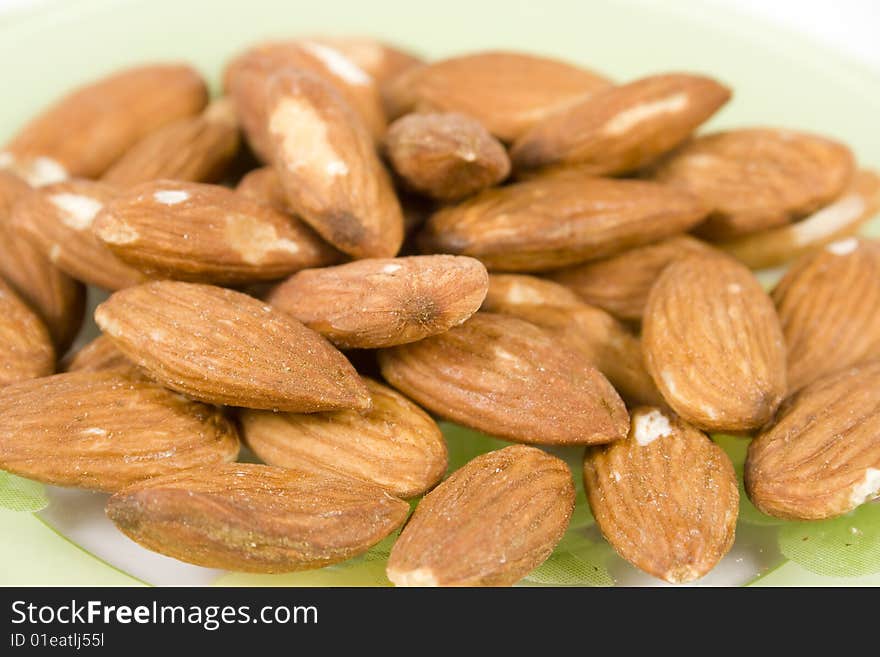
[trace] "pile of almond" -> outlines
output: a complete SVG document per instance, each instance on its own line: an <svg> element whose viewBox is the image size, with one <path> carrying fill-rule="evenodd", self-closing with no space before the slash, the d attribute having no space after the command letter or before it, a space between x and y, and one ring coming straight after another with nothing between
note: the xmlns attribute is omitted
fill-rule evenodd
<svg viewBox="0 0 880 657"><path fill-rule="evenodd" d="M714 567L733 544L740 495L733 465L708 434L735 433L750 441L744 487L758 510L785 519L819 519L842 515L880 494L880 243L854 236L880 205L880 176L857 165L849 148L823 136L766 127L695 133L732 95L722 83L701 75L670 73L622 83L577 65L523 53L484 52L431 62L369 38L311 38L258 44L227 64L220 97L211 101L203 78L189 66L166 64L127 69L70 92L22 127L0 156L0 468L37 481L112 493L106 513L122 532L149 549L201 566L256 572L287 572L320 567L355 557L402 527L386 569L397 585L511 585L542 563L565 533L577 500L564 446L582 449L585 496L604 536L623 558L669 583L695 580ZM447 450L438 417L520 444L481 455L447 477ZM83 322L86 285L112 293L93 314L102 336L68 354ZM791 263L769 296L751 271Z"/></svg>

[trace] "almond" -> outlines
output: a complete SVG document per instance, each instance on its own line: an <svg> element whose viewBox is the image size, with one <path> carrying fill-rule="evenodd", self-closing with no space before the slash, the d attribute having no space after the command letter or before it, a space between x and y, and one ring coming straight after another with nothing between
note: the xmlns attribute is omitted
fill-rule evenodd
<svg viewBox="0 0 880 657"><path fill-rule="evenodd" d="M361 36L333 36L321 35L309 37L306 42L314 44L319 44L333 49L348 59L373 79L380 86L403 71L423 63L421 59L412 53L373 38Z"/></svg>
<svg viewBox="0 0 880 657"><path fill-rule="evenodd" d="M182 280L219 283L246 283L264 280L275 280L307 267L316 267L337 262L341 256L304 224L274 209L221 186L204 184L159 180L138 185L121 194L104 208L94 222L93 232L117 257L153 278L167 277Z"/></svg>
<svg viewBox="0 0 880 657"><path fill-rule="evenodd" d="M623 402L602 374L588 363L582 355L563 344L551 333L523 320L492 313L479 312L461 326L421 341L380 351L379 358L382 374L389 383L434 413L487 433L519 442L564 445L600 443L622 438L627 431L628 417Z"/></svg>
<svg viewBox="0 0 880 657"><path fill-rule="evenodd" d="M814 520L842 515L880 494L880 361L875 360L832 374L814 382L786 401L774 424L761 433L750 445L744 471L746 492L757 508L769 515L790 519Z"/></svg>
<svg viewBox="0 0 880 657"><path fill-rule="evenodd" d="M218 409L186 399L138 376L119 372L84 372L57 375L7 386L0 393L0 467L21 476L56 485L110 491L153 477L201 466L235 460L239 450L237 432Z"/></svg>
<svg viewBox="0 0 880 657"><path fill-rule="evenodd" d="M417 496L432 488L447 471L447 449L440 428L424 411L395 391L370 379L363 378L372 399L372 408L366 415L351 410L328 413L297 414L250 410L243 411L240 418L245 440L254 453L267 464L298 470L319 472L334 471L373 483L397 497L406 498Z"/></svg>
<svg viewBox="0 0 880 657"><path fill-rule="evenodd" d="M834 201L802 220L773 229L754 233L734 240L719 243L715 245L753 269L759 269L779 266L833 242L856 234L863 225L880 211L880 175L873 171L863 169L857 172L846 191Z"/></svg>
<svg viewBox="0 0 880 657"><path fill-rule="evenodd" d="M515 52L487 51L439 61L425 66L409 68L383 88L392 119L414 110L423 111L460 112L474 117L499 139L513 141L549 114L609 85L609 81L599 74L553 59Z"/></svg>
<svg viewBox="0 0 880 657"><path fill-rule="evenodd" d="M209 403L300 412L351 409L367 410L370 406L369 394L350 363L323 338L295 320L245 294L212 286L168 281L157 281L115 293L95 310L95 320L123 354L147 372L150 377L172 389Z"/></svg>
<svg viewBox="0 0 880 657"><path fill-rule="evenodd" d="M185 562L207 567L238 571L273 573L318 568L345 560L364 552L402 524L408 514L408 505L370 484L346 477L251 464L225 464L157 478L116 493L107 503L107 514L117 527L130 538L147 548Z"/></svg>
<svg viewBox="0 0 880 657"><path fill-rule="evenodd" d="M745 431L759 427L771 418L786 393L785 346L781 328L772 302L754 277L744 266L725 256L695 255L672 262L662 273L650 293L644 314L642 341L647 367L668 404L687 421L702 429L722 431Z"/></svg>
<svg viewBox="0 0 880 657"><path fill-rule="evenodd" d="M355 257L390 257L397 253L403 240L403 221L400 206L387 173L379 159L370 136L358 118L330 85L312 74L294 71L275 78L269 85L268 122L276 169L292 209L335 247Z"/></svg>
<svg viewBox="0 0 880 657"><path fill-rule="evenodd" d="M333 267L301 271L276 288L267 298L270 303L326 337L337 346L345 348L370 348L387 347L416 341L445 331L465 321L479 309L488 288L488 277L485 268L479 261L467 257L439 255L381 259L367 259Z"/></svg>
<svg viewBox="0 0 880 657"><path fill-rule="evenodd" d="M132 146L143 137L164 125L199 112L207 104L207 92L204 81L194 69L184 65L161 64L127 69L80 87L66 95L24 126L0 154L0 168L12 169L34 185L54 183L70 177L94 178L101 175Z"/></svg>
<svg viewBox="0 0 880 657"><path fill-rule="evenodd" d="M710 252L710 247L702 241L686 235L678 235L655 243L631 249L612 257L569 267L546 274L550 279L568 287L587 303L603 309L624 321L641 322L649 291L663 270L672 262L687 255Z"/></svg>
<svg viewBox="0 0 880 657"><path fill-rule="evenodd" d="M788 349L788 375L789 391L794 391L830 373L856 364L860 361L880 357L880 242L852 237L828 245L822 250L798 260L773 290L773 294Z"/></svg>
<svg viewBox="0 0 880 657"><path fill-rule="evenodd" d="M0 388L16 382L44 376L54 371L55 355L48 331L39 318L15 293L12 288L0 278Z"/></svg>
<svg viewBox="0 0 880 657"><path fill-rule="evenodd" d="M158 179L168 179L197 182L215 182L221 178L237 152L239 143L238 127L234 110L230 99L223 99L213 102L201 115L185 118L164 126L150 133L129 149L101 178L106 182L121 187L126 187Z"/></svg>
<svg viewBox="0 0 880 657"><path fill-rule="evenodd" d="M146 278L142 273L119 260L92 232L92 223L102 208L117 195L116 189L104 183L82 180L71 180L45 186L26 195L14 206L11 219L13 227L41 250L55 266L76 279L103 289L116 290L143 282Z"/></svg>
<svg viewBox="0 0 880 657"><path fill-rule="evenodd" d="M236 188L236 192L261 203L268 205L276 210L290 215L294 214L290 206L276 170L270 166L264 166L251 171L240 180Z"/></svg>
<svg viewBox="0 0 880 657"><path fill-rule="evenodd" d="M80 371L93 372L121 369L136 369L132 362L125 357L116 347L111 339L105 335L100 335L75 352L62 362L62 369L66 372L76 372Z"/></svg>
<svg viewBox="0 0 880 657"><path fill-rule="evenodd" d="M734 468L726 453L703 433L674 415L656 408L644 407L633 411L631 428L627 439L610 444L587 448L584 460L584 483L591 510L603 535L622 557L645 572L671 583L689 582L705 576L733 546L739 503L739 492Z"/></svg>
<svg viewBox="0 0 880 657"><path fill-rule="evenodd" d="M844 190L852 177L854 166L853 155L847 147L828 139L810 134L777 129L741 129L702 136L685 145L659 164L651 176L656 180L693 193L705 201L713 209L706 222L700 226L699 235L714 240L725 240L787 224L810 214L837 198Z"/></svg>
<svg viewBox="0 0 880 657"><path fill-rule="evenodd" d="M458 205L442 209L431 217L422 236L424 248L477 257L491 270L522 271L541 271L610 256L688 230L705 216L705 208L695 197L669 187L642 181L592 178L584 174L571 173L532 180L501 188L490 189Z"/></svg>
<svg viewBox="0 0 880 657"><path fill-rule="evenodd" d="M415 190L438 200L457 201L501 182L510 173L510 161L504 147L477 121L462 114L450 113L407 114L390 125L385 140L386 152L395 171Z"/></svg>
<svg viewBox="0 0 880 657"><path fill-rule="evenodd" d="M575 492L570 471L565 462L536 448L524 446L512 446L479 456L461 468L422 500L392 549L387 568L388 578L398 586L508 586L517 582L548 558L568 527L575 503Z"/></svg>
<svg viewBox="0 0 880 657"><path fill-rule="evenodd" d="M596 175L615 175L635 171L682 143L696 128L714 114L731 96L730 90L711 78L685 74L664 74L647 77L624 85L608 87L597 91L584 99L546 117L515 142L511 155L517 170L529 170L561 165L576 165Z"/></svg>

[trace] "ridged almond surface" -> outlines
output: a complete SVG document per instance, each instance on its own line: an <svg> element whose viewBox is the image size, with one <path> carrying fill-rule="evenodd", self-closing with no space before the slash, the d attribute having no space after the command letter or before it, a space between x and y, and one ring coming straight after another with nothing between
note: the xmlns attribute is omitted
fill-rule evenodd
<svg viewBox="0 0 880 657"><path fill-rule="evenodd" d="M474 117L503 142L514 140L550 113L610 84L606 78L596 73L558 60L522 53L499 51L487 51L460 56L408 69L383 88L391 119L412 111L460 112Z"/></svg>
<svg viewBox="0 0 880 657"><path fill-rule="evenodd" d="M701 136L688 143L661 162L652 174L653 179L693 193L705 201L712 211L706 222L699 227L699 235L714 240L726 240L786 224L809 215L837 198L850 182L854 169L853 155L846 146L823 137L786 130L756 128L734 130Z"/></svg>
<svg viewBox="0 0 880 657"><path fill-rule="evenodd" d="M648 406L633 411L629 437L611 444L587 448L584 460L584 483L591 510L603 535L622 557L645 572L671 583L689 582L705 576L733 546L739 503L738 485L733 465L726 453L703 433L669 412Z"/></svg>
<svg viewBox="0 0 880 657"><path fill-rule="evenodd" d="M51 374L54 370L55 354L48 331L40 319L16 294L10 286L0 279L0 388L10 384Z"/></svg>
<svg viewBox="0 0 880 657"><path fill-rule="evenodd" d="M631 249L609 258L577 265L548 273L550 279L568 287L586 302L603 309L620 319L626 321L640 322L650 289L664 269L673 261L691 254L708 253L711 247L698 239L685 235L678 235L655 243Z"/></svg>
<svg viewBox="0 0 880 657"><path fill-rule="evenodd" d="M447 448L439 427L423 410L390 388L365 377L365 382L372 399L372 409L365 415L352 410L329 413L297 414L250 410L243 411L240 420L245 440L254 453L267 464L293 469L320 472L335 471L373 483L397 497L406 498L417 496L432 488L447 471Z"/></svg>
<svg viewBox="0 0 880 657"><path fill-rule="evenodd" d="M485 267L475 259L458 256L439 255L362 260L337 266L299 272L274 289L267 299L273 306L297 319L342 348L373 348L386 347L413 342L444 331L465 321L479 309L488 289L488 277Z"/></svg>
<svg viewBox="0 0 880 657"><path fill-rule="evenodd" d="M788 374L789 392L794 391L837 370L854 365L860 361L880 357L880 242L852 237L828 245L822 250L798 260L776 286L773 294L788 349Z"/></svg>
<svg viewBox="0 0 880 657"><path fill-rule="evenodd" d="M116 290L143 282L147 278L141 272L118 259L93 233L92 224L101 210L117 196L117 190L106 183L83 180L71 180L45 186L33 191L18 201L13 208L11 220L13 228L33 243L57 267L74 278L88 284L108 290Z"/></svg>
<svg viewBox="0 0 880 657"><path fill-rule="evenodd" d="M400 206L388 175L362 122L334 89L320 78L307 72L291 71L273 79L269 86L268 127L274 155L273 161L292 209L333 246L356 258L395 256L403 241L403 220Z"/></svg>
<svg viewBox="0 0 880 657"><path fill-rule="evenodd" d="M650 293L643 320L642 342L648 369L669 406L687 421L702 429L724 431L744 431L757 428L770 420L786 393L785 348L782 331L772 302L748 269L726 256L694 255L674 262L663 271Z"/></svg>
<svg viewBox="0 0 880 657"><path fill-rule="evenodd" d="M484 454L467 463L422 500L392 549L387 568L388 578L398 586L509 586L517 582L547 559L567 529L574 508L575 494L571 473L565 462L536 448L524 446L512 446Z"/></svg>
<svg viewBox="0 0 880 657"><path fill-rule="evenodd" d="M566 345L552 333L523 320L498 314L479 312L466 322L446 332L417 342L380 351L379 360L383 377L393 386L432 412L487 433L523 443L567 445L602 443L622 438L628 429L628 418L624 404L610 383L577 351Z"/></svg>
<svg viewBox="0 0 880 657"><path fill-rule="evenodd" d="M772 426L764 430L750 445L744 471L746 492L757 508L770 515L790 519L816 520L842 515L880 494L880 361L874 360L836 373L814 382L787 400Z"/></svg>
<svg viewBox="0 0 880 657"><path fill-rule="evenodd" d="M240 451L236 429L217 408L189 400L139 376L115 371L66 373L9 386L0 392L0 467L16 474L50 484L106 491L114 491L139 481L204 465L216 465L234 460Z"/></svg>
<svg viewBox="0 0 880 657"><path fill-rule="evenodd" d="M84 371L93 372L117 369L136 369L133 363L118 350L111 339L105 335L100 335L89 342L61 362L61 369L66 372L73 372Z"/></svg>
<svg viewBox="0 0 880 657"><path fill-rule="evenodd" d="M572 105L546 117L516 141L511 153L517 171L564 165L576 165L597 175L613 175L631 172L643 167L681 143L701 124L714 114L731 96L730 90L713 79L702 76L675 73L650 76L624 85L605 88Z"/></svg>
<svg viewBox="0 0 880 657"><path fill-rule="evenodd" d="M475 119L459 113L417 113L404 116L390 125L385 138L385 150L393 168L411 188L430 197L444 201L456 201L499 183L510 173L510 161L504 147Z"/></svg>
<svg viewBox="0 0 880 657"><path fill-rule="evenodd" d="M216 283L244 283L278 279L307 267L318 267L339 261L340 254L324 242L307 226L296 219L221 186L188 182L158 180L130 188L107 205L94 221L93 232L115 255L152 278L166 277L181 280Z"/></svg>
<svg viewBox="0 0 880 657"><path fill-rule="evenodd" d="M362 553L400 526L407 516L409 505L373 485L347 477L286 469L254 464L226 464L154 479L116 493L108 502L107 514L117 527L130 538L147 548L185 562L207 567L237 571L271 573L301 571L340 562Z"/></svg>
<svg viewBox="0 0 880 657"><path fill-rule="evenodd" d="M133 145L146 135L171 122L200 112L207 104L207 90L201 76L188 65L161 64L127 69L82 86L65 95L25 125L3 150L7 155L0 154L0 168L11 168L34 185L58 182L68 177L94 178L100 176Z"/></svg>
<svg viewBox="0 0 880 657"><path fill-rule="evenodd" d="M538 271L552 269L606 257L686 231L703 219L706 211L701 202L690 194L665 186L643 181L593 178L585 174L571 173L536 179L486 191L458 205L442 209L430 218L422 237L425 248L477 257L491 270L512 271Z"/></svg>
<svg viewBox="0 0 880 657"><path fill-rule="evenodd" d="M351 409L367 410L370 406L369 394L350 363L323 338L294 319L245 294L212 286L169 281L159 281L117 292L95 310L95 320L122 353L162 384L196 399L217 404L299 412Z"/></svg>

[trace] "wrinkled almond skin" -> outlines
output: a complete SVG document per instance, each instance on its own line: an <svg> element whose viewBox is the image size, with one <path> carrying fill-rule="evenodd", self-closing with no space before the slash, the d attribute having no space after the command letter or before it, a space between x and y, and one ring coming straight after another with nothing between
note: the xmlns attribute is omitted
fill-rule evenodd
<svg viewBox="0 0 880 657"><path fill-rule="evenodd" d="M55 354L48 331L38 316L18 297L10 286L0 279L0 388L10 384L51 374L54 370Z"/></svg>
<svg viewBox="0 0 880 657"><path fill-rule="evenodd" d="M308 267L318 267L337 262L341 255L324 242L307 226L267 205L257 202L224 187L198 183L159 180L138 185L124 192L106 206L94 220L93 233L119 258L152 278L169 278L198 282L230 284L274 280Z"/></svg>
<svg viewBox="0 0 880 657"><path fill-rule="evenodd" d="M634 248L612 257L582 264L547 273L550 279L568 287L587 303L603 309L624 321L640 322L650 289L664 269L673 261L691 254L710 252L710 247L704 242L686 235L679 235L654 243Z"/></svg>
<svg viewBox="0 0 880 657"><path fill-rule="evenodd" d="M387 84L383 90L391 119L412 111L460 112L474 117L499 139L510 143L550 113L610 84L608 80L599 74L553 59L515 52L487 51L447 59L408 69Z"/></svg>
<svg viewBox="0 0 880 657"><path fill-rule="evenodd" d="M237 431L218 409L183 398L137 375L114 371L67 373L17 384L0 391L0 467L21 476L51 484L111 492L146 479L206 465L218 465L235 459L240 451Z"/></svg>
<svg viewBox="0 0 880 657"><path fill-rule="evenodd" d="M629 437L611 444L587 448L584 459L584 483L591 510L603 535L622 557L645 572L671 583L689 582L704 577L733 546L739 503L739 492L734 467L724 451L700 431L669 412L648 406L633 411Z"/></svg>
<svg viewBox="0 0 880 657"><path fill-rule="evenodd" d="M387 568L388 578L398 586L509 586L517 582L547 559L567 529L575 503L575 493L570 470L565 462L536 448L518 445L490 452L477 457L455 472L422 500L392 549Z"/></svg>
<svg viewBox="0 0 880 657"><path fill-rule="evenodd" d="M711 78L685 74L664 74L651 76L623 85L605 88L545 118L517 140L511 152L515 168L520 171L559 166L575 165L597 175L616 175L635 171L682 143L699 126L730 99L730 90Z"/></svg>
<svg viewBox="0 0 880 657"><path fill-rule="evenodd" d="M116 493L107 503L107 514L117 527L130 538L146 548L188 563L234 571L269 573L291 572L321 567L346 560L364 552L400 526L408 515L408 505L371 484L347 477L251 464L227 464L154 479Z"/></svg>
<svg viewBox="0 0 880 657"><path fill-rule="evenodd" d="M407 114L390 125L385 138L385 150L393 168L412 189L440 201L457 201L501 182L510 173L510 161L504 148L478 121L462 114L452 113Z"/></svg>
<svg viewBox="0 0 880 657"><path fill-rule="evenodd" d="M293 215L294 213L290 206L276 170L270 166L265 166L253 170L246 174L239 182L236 188L236 192L261 203L268 205L280 212Z"/></svg>
<svg viewBox="0 0 880 657"><path fill-rule="evenodd" d="M647 367L669 406L687 421L702 429L720 431L746 431L757 428L770 420L786 393L785 348L781 327L772 302L753 275L742 265L725 256L695 255L675 261L665 269L650 293L643 318L642 343Z"/></svg>
<svg viewBox="0 0 880 657"><path fill-rule="evenodd" d="M440 255L361 260L337 266L299 272L273 290L267 300L278 309L294 317L342 348L380 348L413 342L445 331L464 322L479 309L488 289L488 275L485 268L479 261L468 257Z"/></svg>
<svg viewBox="0 0 880 657"><path fill-rule="evenodd" d="M201 76L192 68L184 65L162 64L127 69L80 87L69 93L32 119L3 149L11 168L35 185L60 181L67 177L95 178L100 176L131 147L146 135L171 122L200 112L207 104L207 90Z"/></svg>
<svg viewBox="0 0 880 657"><path fill-rule="evenodd" d="M215 182L221 178L239 149L239 131L233 107L229 98L213 102L201 115L181 119L151 132L128 150L101 178L106 182L123 188L158 179L167 179L196 182Z"/></svg>
<svg viewBox="0 0 880 657"><path fill-rule="evenodd" d="M569 445L602 443L622 438L628 429L628 417L623 402L604 376L577 351L567 346L552 333L523 320L498 314L479 312L464 324L439 335L379 352L379 361L383 377L393 386L432 412L478 430L518 442L554 445Z"/></svg>
<svg viewBox="0 0 880 657"><path fill-rule="evenodd" d="M840 197L802 220L776 228L754 233L737 239L719 243L716 246L753 269L777 267L836 241L856 234L863 225L880 211L880 176L874 171L863 169L856 172L849 186Z"/></svg>
<svg viewBox="0 0 880 657"><path fill-rule="evenodd" d="M371 482L398 497L408 498L420 495L434 486L446 472L448 455L445 442L437 424L420 408L387 386L364 378L372 399L372 408L366 415L351 410L328 413L297 414L250 410L243 411L240 420L245 440L253 452L266 464L299 470L321 472L334 471Z"/></svg>
<svg viewBox="0 0 880 657"><path fill-rule="evenodd" d="M652 174L653 179L693 193L705 201L713 209L706 222L699 227L698 234L711 240L725 240L787 224L810 214L837 198L850 182L854 169L853 155L847 147L823 137L786 130L764 129L741 129L701 136L688 143L661 162Z"/></svg>
<svg viewBox="0 0 880 657"><path fill-rule="evenodd" d="M354 257L391 257L397 253L403 241L403 219L400 206L388 175L380 161L368 132L339 94L323 80L308 72L291 71L273 79L269 86L268 131L274 154L274 163L291 208L333 246Z"/></svg>
<svg viewBox="0 0 880 657"><path fill-rule="evenodd" d="M842 515L880 494L880 361L874 360L838 372L813 382L785 402L774 423L766 429L750 444L744 472L745 489L754 505L766 514L787 519L816 520Z"/></svg>
<svg viewBox="0 0 880 657"><path fill-rule="evenodd" d="M602 179L579 173L569 173L529 181L486 191L458 205L442 209L431 217L423 232L422 237L424 248L477 257L491 270L512 271L542 271L606 257L688 230L705 216L705 208L695 197L669 187L643 181Z"/></svg>
<svg viewBox="0 0 880 657"><path fill-rule="evenodd" d="M242 293L206 285L168 281L159 281L117 292L95 310L95 321L123 354L146 371L149 376L171 389L208 403L299 412L351 409L365 410L370 407L370 396L351 364L323 338L293 319L257 300Z"/></svg>
<svg viewBox="0 0 880 657"><path fill-rule="evenodd" d="M146 278L145 274L119 260L93 233L92 225L99 212L117 196L117 191L106 183L83 180L72 180L42 187L33 191L18 201L13 208L11 222L14 229L30 241L57 267L77 280L107 290L116 290L143 282Z"/></svg>
<svg viewBox="0 0 880 657"><path fill-rule="evenodd" d="M832 244L797 261L776 286L772 294L780 319L788 350L788 374L789 392L794 391L833 372L856 364L861 361L880 357L880 245L877 241L852 237Z"/></svg>
<svg viewBox="0 0 880 657"><path fill-rule="evenodd" d="M61 363L61 369L65 372L77 372L81 371L94 372L119 369L132 370L137 370L133 363L118 350L111 339L105 335L100 335L72 354Z"/></svg>
<svg viewBox="0 0 880 657"><path fill-rule="evenodd" d="M482 306L483 311L506 314L523 319L554 332L571 347L578 351L603 374L626 401L632 404L665 404L645 366L640 341L625 327L603 310L585 304L570 290L558 284L531 276L507 274L492 274L490 278L489 291Z"/></svg>

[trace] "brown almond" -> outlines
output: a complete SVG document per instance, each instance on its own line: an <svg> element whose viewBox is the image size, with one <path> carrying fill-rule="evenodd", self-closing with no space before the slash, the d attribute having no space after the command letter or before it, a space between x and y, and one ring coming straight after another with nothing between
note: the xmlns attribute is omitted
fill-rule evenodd
<svg viewBox="0 0 880 657"><path fill-rule="evenodd" d="M633 411L631 428L627 439L610 444L587 448L584 460L584 483L591 510L603 535L622 557L645 572L671 583L689 582L704 577L733 546L739 503L739 492L734 468L726 453L703 433L671 413L647 406Z"/></svg>
<svg viewBox="0 0 880 657"><path fill-rule="evenodd" d="M48 331L39 318L15 293L12 288L0 278L0 388L10 384L51 374L54 370L55 354Z"/></svg>
<svg viewBox="0 0 880 657"><path fill-rule="evenodd" d="M132 362L123 355L116 347L111 339L105 335L100 335L72 354L62 362L61 369L66 372L76 372L80 371L93 372L121 369L136 369Z"/></svg>
<svg viewBox="0 0 880 657"><path fill-rule="evenodd" d="M236 192L258 202L268 205L278 211L288 214L293 215L294 213L290 206L276 170L270 166L264 166L251 171L240 180L236 188Z"/></svg>
<svg viewBox="0 0 880 657"><path fill-rule="evenodd" d="M466 257L439 255L362 260L337 266L299 272L273 290L267 299L273 306L294 317L341 348L373 348L386 347L413 342L444 331L465 321L479 309L488 288L488 276L485 268L479 261Z"/></svg>
<svg viewBox="0 0 880 657"><path fill-rule="evenodd" d="M649 295L643 320L642 342L647 367L668 405L687 421L702 429L720 431L746 431L757 428L770 420L786 393L785 348L781 327L771 300L748 269L724 255L694 255L673 262L663 272Z"/></svg>
<svg viewBox="0 0 880 657"><path fill-rule="evenodd" d="M372 78L380 86L403 71L423 63L422 59L414 54L385 42L368 37L357 35L336 36L321 35L308 37L306 41L311 43L318 44L331 48L344 56Z"/></svg>
<svg viewBox="0 0 880 657"><path fill-rule="evenodd" d="M551 333L523 320L498 314L479 312L465 323L446 332L417 342L379 351L379 361L383 377L393 386L432 412L484 432L518 442L563 445L602 443L622 438L627 432L628 418L623 402L605 377L580 354L563 343Z"/></svg>
<svg viewBox="0 0 880 657"><path fill-rule="evenodd" d="M370 406L369 394L350 363L322 337L288 316L245 294L212 286L170 281L157 281L115 293L95 310L95 320L122 353L163 385L199 400L216 404L304 412L349 409L367 410Z"/></svg>
<svg viewBox="0 0 880 657"><path fill-rule="evenodd" d="M548 558L568 527L575 503L575 494L571 473L565 462L536 448L524 446L512 446L484 454L467 463L422 500L392 549L387 568L388 578L398 586L508 586L516 583Z"/></svg>
<svg viewBox="0 0 880 657"><path fill-rule="evenodd" d="M211 464L216 465L235 459L240 451L236 429L218 409L188 400L138 376L113 371L67 373L8 386L0 392L0 467L21 476L56 485L110 491L153 477Z"/></svg>
<svg viewBox="0 0 880 657"><path fill-rule="evenodd" d="M146 548L188 563L234 571L269 573L291 572L317 568L346 560L364 552L399 527L406 518L409 506L373 485L343 476L285 469L262 465L237 463L204 468L153 479L118 492L107 503L107 515L124 534Z"/></svg>

